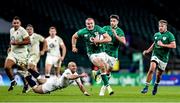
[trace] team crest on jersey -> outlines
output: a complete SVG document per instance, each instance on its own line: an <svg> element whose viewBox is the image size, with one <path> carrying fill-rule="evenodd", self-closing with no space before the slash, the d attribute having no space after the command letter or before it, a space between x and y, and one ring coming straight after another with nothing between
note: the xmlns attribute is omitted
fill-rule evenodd
<svg viewBox="0 0 180 103"><path fill-rule="evenodd" d="M164 40L166 40L166 37L161 38Z"/></svg>
<svg viewBox="0 0 180 103"><path fill-rule="evenodd" d="M96 36L100 34L97 32L94 33Z"/></svg>
<svg viewBox="0 0 180 103"><path fill-rule="evenodd" d="M56 46L52 43L50 44L49 45L50 48L54 48Z"/></svg>
<svg viewBox="0 0 180 103"><path fill-rule="evenodd" d="M158 37L155 37L155 41L157 38Z"/></svg>
<svg viewBox="0 0 180 103"><path fill-rule="evenodd" d="M89 39L92 43L94 38L92 37L91 37Z"/></svg>
<svg viewBox="0 0 180 103"><path fill-rule="evenodd" d="M12 35L11 40L15 40L15 37L13 36Z"/></svg>
<svg viewBox="0 0 180 103"><path fill-rule="evenodd" d="M85 34L84 37L88 37L88 34Z"/></svg>

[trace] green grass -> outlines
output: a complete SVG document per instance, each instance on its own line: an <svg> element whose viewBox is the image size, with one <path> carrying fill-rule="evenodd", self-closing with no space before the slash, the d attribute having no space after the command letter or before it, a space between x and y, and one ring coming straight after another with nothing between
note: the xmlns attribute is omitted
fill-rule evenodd
<svg viewBox="0 0 180 103"><path fill-rule="evenodd" d="M15 87L13 91L9 92L7 91L8 87L6 87L0 86L0 102L139 102L172 102L180 102L180 87L175 87L177 86L171 87L167 87L163 86L159 88L158 94L155 96L154 96L151 94L152 86L149 88L149 92L146 94L141 94L140 91L143 88L141 87L132 87L128 86L126 87L116 86L112 86L115 92L115 94L111 96L108 95L108 93L103 97L98 96L98 95L100 88L99 86L91 86L87 87L87 89L91 95L91 96L88 97L83 95L80 91L78 87L74 86L71 86L66 88L62 90L55 91L50 94L36 94L31 91L25 94L22 94L21 91L22 87Z"/></svg>

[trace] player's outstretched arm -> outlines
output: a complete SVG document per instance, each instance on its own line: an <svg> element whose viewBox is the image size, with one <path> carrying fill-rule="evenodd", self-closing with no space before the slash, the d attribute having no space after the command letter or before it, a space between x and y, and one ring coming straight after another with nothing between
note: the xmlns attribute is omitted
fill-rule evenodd
<svg viewBox="0 0 180 103"><path fill-rule="evenodd" d="M76 82L78 86L82 93L86 96L90 96L90 95L86 90L80 79L80 78L76 80Z"/></svg>
<svg viewBox="0 0 180 103"><path fill-rule="evenodd" d="M76 47L76 45L78 37L77 32L72 36L72 52L77 52L78 50Z"/></svg>
<svg viewBox="0 0 180 103"><path fill-rule="evenodd" d="M66 55L66 50L67 52L65 44L64 45L64 41L63 44L60 45L60 46L62 50L61 62L62 61L63 61Z"/></svg>
<svg viewBox="0 0 180 103"><path fill-rule="evenodd" d="M148 49L143 51L143 55L145 55L152 51L155 43L153 43Z"/></svg>

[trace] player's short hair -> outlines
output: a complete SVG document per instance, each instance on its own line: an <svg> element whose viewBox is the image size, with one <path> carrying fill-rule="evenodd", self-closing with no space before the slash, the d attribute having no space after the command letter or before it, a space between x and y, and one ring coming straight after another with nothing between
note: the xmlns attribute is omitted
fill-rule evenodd
<svg viewBox="0 0 180 103"><path fill-rule="evenodd" d="M32 24L28 24L27 27L32 27L33 29L33 25Z"/></svg>
<svg viewBox="0 0 180 103"><path fill-rule="evenodd" d="M90 17L88 18L84 21L93 20L94 22L94 19Z"/></svg>
<svg viewBox="0 0 180 103"><path fill-rule="evenodd" d="M72 61L68 63L68 68L72 65L76 65L76 63Z"/></svg>
<svg viewBox="0 0 180 103"><path fill-rule="evenodd" d="M114 14L112 14L111 16L110 14L110 19L113 18L119 21L119 16Z"/></svg>
<svg viewBox="0 0 180 103"><path fill-rule="evenodd" d="M167 25L168 25L168 22L167 21L162 19L163 20L159 20L159 23L163 23Z"/></svg>
<svg viewBox="0 0 180 103"><path fill-rule="evenodd" d="M20 22L20 17L16 16L12 19L15 20L19 20Z"/></svg>
<svg viewBox="0 0 180 103"><path fill-rule="evenodd" d="M56 27L52 26L49 28L49 30L54 29L56 30Z"/></svg>

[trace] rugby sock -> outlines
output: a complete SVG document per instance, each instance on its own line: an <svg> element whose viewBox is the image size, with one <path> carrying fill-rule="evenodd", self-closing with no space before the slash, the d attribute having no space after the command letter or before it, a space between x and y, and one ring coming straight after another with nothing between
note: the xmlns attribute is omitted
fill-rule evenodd
<svg viewBox="0 0 180 103"><path fill-rule="evenodd" d="M28 69L28 73L29 71L33 77L37 79L39 79L40 75L39 73L31 69Z"/></svg>
<svg viewBox="0 0 180 103"><path fill-rule="evenodd" d="M14 81L14 76L10 75L13 74L12 70L10 70L6 68L5 69L6 73L11 81L11 82Z"/></svg>
<svg viewBox="0 0 180 103"><path fill-rule="evenodd" d="M155 82L154 86L158 86L159 84L160 83Z"/></svg>
<svg viewBox="0 0 180 103"><path fill-rule="evenodd" d="M101 77L104 83L104 87L105 86L109 85L108 78L106 74L101 74Z"/></svg>
<svg viewBox="0 0 180 103"><path fill-rule="evenodd" d="M23 82L24 86L28 84L26 82L24 76L20 75L21 78Z"/></svg>
<svg viewBox="0 0 180 103"><path fill-rule="evenodd" d="M104 96L106 90L106 86L103 85L100 90L99 96Z"/></svg>
<svg viewBox="0 0 180 103"><path fill-rule="evenodd" d="M110 85L108 85L107 88L109 94L111 95L111 92L113 95L113 91Z"/></svg>
<svg viewBox="0 0 180 103"><path fill-rule="evenodd" d="M147 87L149 87L150 83L146 82L145 85Z"/></svg>
<svg viewBox="0 0 180 103"><path fill-rule="evenodd" d="M32 78L30 75L24 78L28 81L28 84L32 87L33 87L37 84L36 83Z"/></svg>

